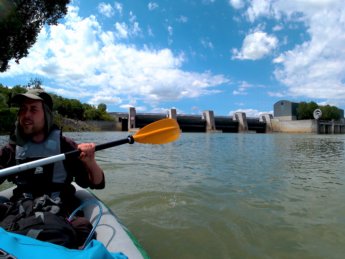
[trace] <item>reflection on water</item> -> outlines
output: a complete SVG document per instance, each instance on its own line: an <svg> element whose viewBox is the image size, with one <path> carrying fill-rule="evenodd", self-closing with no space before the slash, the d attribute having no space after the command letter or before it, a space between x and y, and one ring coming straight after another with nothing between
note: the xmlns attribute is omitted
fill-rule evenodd
<svg viewBox="0 0 345 259"><path fill-rule="evenodd" d="M97 159L106 173L107 188L94 192L113 209L139 240L153 258L342 258L345 251L345 206L343 200L345 196L345 161L345 136L341 135L239 134L196 134L185 134L176 142L164 145L129 144L97 152ZM104 132L100 133L67 133L79 142L90 141L102 143L127 137L127 133L119 132Z"/></svg>

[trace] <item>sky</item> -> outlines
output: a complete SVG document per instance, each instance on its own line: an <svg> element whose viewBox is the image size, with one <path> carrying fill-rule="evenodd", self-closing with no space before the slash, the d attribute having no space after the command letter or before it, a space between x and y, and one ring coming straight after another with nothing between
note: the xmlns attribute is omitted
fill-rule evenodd
<svg viewBox="0 0 345 259"><path fill-rule="evenodd" d="M28 84L31 79L40 78L46 91L94 105L105 103L109 112L127 112L129 107L135 107L138 113L164 113L174 107L178 114L201 114L206 110L212 110L216 116L231 116L235 112L245 112L248 117L257 117L262 113L273 113L273 104L280 100L315 102L321 105L333 105L345 109L345 5L343 0L163 0L149 1L143 0L109 1L87 0L72 1L68 8L68 13L57 26L47 26L42 29L28 56L20 60L19 65L11 61L9 70L0 74L0 83L9 87Z"/></svg>

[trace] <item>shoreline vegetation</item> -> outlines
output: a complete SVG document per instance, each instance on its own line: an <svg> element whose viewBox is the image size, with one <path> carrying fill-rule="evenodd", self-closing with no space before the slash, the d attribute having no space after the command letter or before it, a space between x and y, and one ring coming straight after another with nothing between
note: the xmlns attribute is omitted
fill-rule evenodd
<svg viewBox="0 0 345 259"><path fill-rule="evenodd" d="M80 132L87 131L100 131L103 129L97 126L97 122L103 122L107 121L111 123L115 119L107 111L107 106L103 103L98 104L97 106L83 103L76 99L70 99L59 96L55 94L49 93L53 100L53 105L54 121L56 125L64 131ZM11 88L5 86L0 83L0 135L9 134L13 131L19 108L18 106L12 103L12 97L19 93L24 93L29 89L43 89L41 86L42 82L37 79L32 81L26 86L20 86L18 85Z"/></svg>
<svg viewBox="0 0 345 259"><path fill-rule="evenodd" d="M64 132L95 132L102 131L102 129L96 126L95 125L94 123L90 123L86 121L77 120L64 117L60 116L62 115L56 115L54 119L54 123ZM13 123L13 128L10 130L0 130L0 135L8 135L12 133L14 128L14 124Z"/></svg>
<svg viewBox="0 0 345 259"><path fill-rule="evenodd" d="M93 124L89 123L86 121L77 120L64 117L60 115L55 115L54 119L54 123L64 132L85 132L87 131L92 132L101 131L101 129Z"/></svg>

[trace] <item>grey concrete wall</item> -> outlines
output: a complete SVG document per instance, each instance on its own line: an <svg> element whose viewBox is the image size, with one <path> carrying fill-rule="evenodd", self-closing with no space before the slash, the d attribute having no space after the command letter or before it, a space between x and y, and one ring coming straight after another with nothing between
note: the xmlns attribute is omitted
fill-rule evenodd
<svg viewBox="0 0 345 259"><path fill-rule="evenodd" d="M136 109L134 107L130 107L128 113L129 113L128 118L128 129L129 131L135 129L136 127L136 123L135 119L136 113Z"/></svg>
<svg viewBox="0 0 345 259"><path fill-rule="evenodd" d="M168 112L168 117L172 119L175 119L176 121L177 117L177 113L176 109L170 109Z"/></svg>
<svg viewBox="0 0 345 259"><path fill-rule="evenodd" d="M260 115L259 120L261 122L265 122L266 124L266 133L269 133L273 131L272 124L273 115L268 113L265 113Z"/></svg>
<svg viewBox="0 0 345 259"><path fill-rule="evenodd" d="M238 121L239 123L239 132L247 132L248 130L248 125L246 115L246 113L242 112L235 112L233 115L233 119L234 121Z"/></svg>
<svg viewBox="0 0 345 259"><path fill-rule="evenodd" d="M291 121L275 119L271 119L272 124L272 128L273 132L294 133L317 133L317 124L316 120L301 120Z"/></svg>
<svg viewBox="0 0 345 259"><path fill-rule="evenodd" d="M121 127L120 129L118 128L116 123L114 119L114 121L100 121L88 120L87 123L94 126L95 127L99 130L104 131L114 131L121 130Z"/></svg>
<svg viewBox="0 0 345 259"><path fill-rule="evenodd" d="M216 130L214 115L214 112L209 110L203 112L203 115L206 121L206 130L207 132L211 132Z"/></svg>

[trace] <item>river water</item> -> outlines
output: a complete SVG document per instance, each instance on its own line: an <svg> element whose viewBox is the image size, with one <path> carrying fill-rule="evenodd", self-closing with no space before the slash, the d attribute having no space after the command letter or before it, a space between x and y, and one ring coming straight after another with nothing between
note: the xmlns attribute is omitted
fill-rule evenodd
<svg viewBox="0 0 345 259"><path fill-rule="evenodd" d="M97 152L97 160L104 170L106 177L106 189L93 192L112 209L135 236L152 258L344 258L345 248L345 135L277 134L228 134L182 133L181 138L176 142L163 145L128 144ZM100 132L98 133L65 133L79 142L90 142L102 143L127 137L126 132Z"/></svg>

